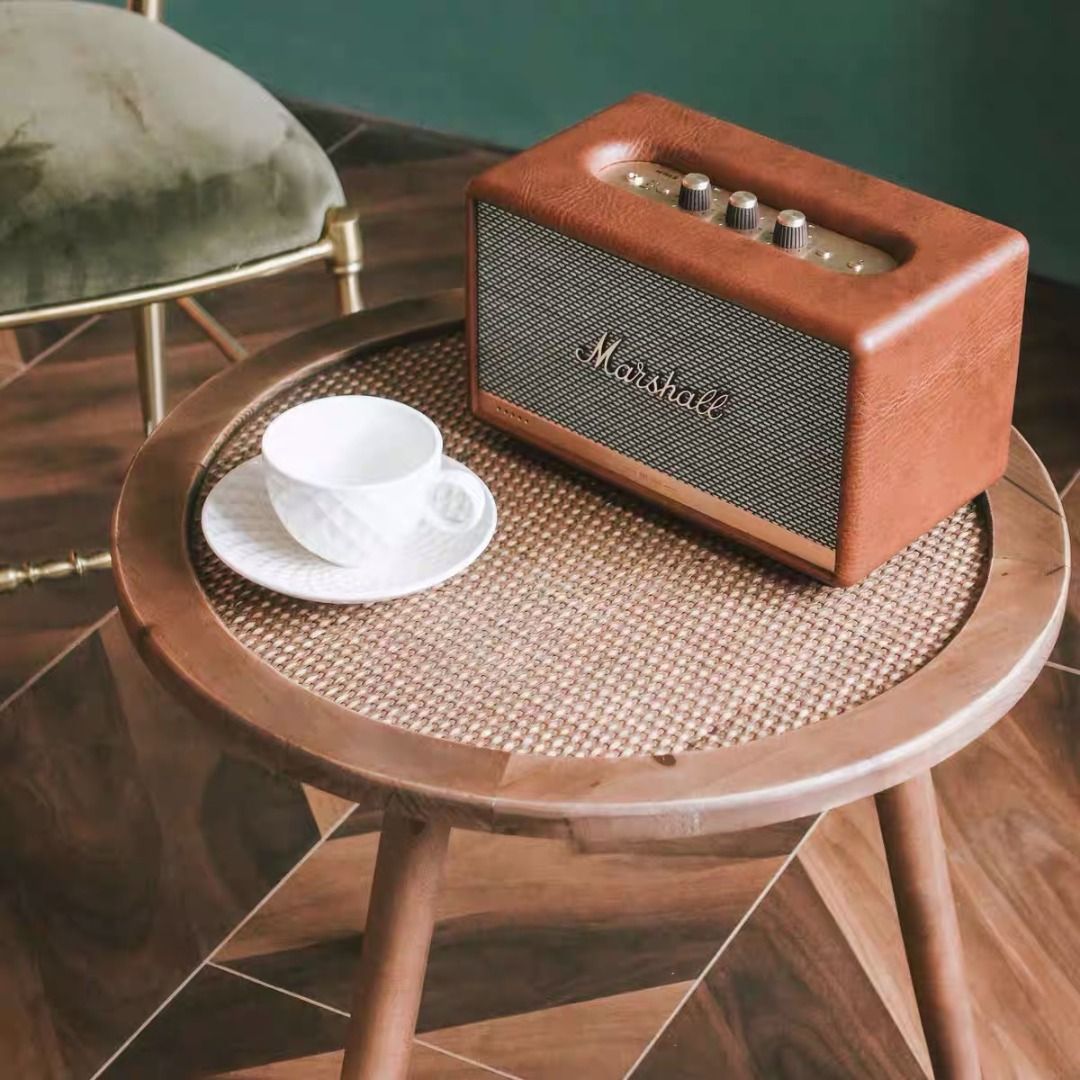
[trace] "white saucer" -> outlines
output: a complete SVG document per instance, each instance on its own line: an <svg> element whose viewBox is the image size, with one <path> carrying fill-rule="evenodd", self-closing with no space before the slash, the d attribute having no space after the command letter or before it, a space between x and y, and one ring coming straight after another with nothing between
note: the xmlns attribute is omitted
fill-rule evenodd
<svg viewBox="0 0 1080 1080"><path fill-rule="evenodd" d="M304 600L338 604L359 604L398 598L435 587L462 572L483 553L495 532L497 514L494 500L485 484L485 506L477 524L468 532L453 534L425 524L407 543L377 562L357 568L334 565L304 549L282 526L273 509L265 487L261 455L231 470L212 490L204 503L201 519L203 533L212 551L232 570L251 581L279 593ZM471 472L465 466L444 456L443 468Z"/></svg>

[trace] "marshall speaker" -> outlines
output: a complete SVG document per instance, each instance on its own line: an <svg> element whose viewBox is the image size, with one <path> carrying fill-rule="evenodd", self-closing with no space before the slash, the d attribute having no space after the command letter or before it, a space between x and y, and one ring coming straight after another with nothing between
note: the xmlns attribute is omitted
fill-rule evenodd
<svg viewBox="0 0 1080 1080"><path fill-rule="evenodd" d="M833 584L853 584L1003 474L1007 455L1027 261L1026 240L1008 228L654 96L636 95L478 176L469 187L469 353L471 406L481 418L582 468Z"/></svg>

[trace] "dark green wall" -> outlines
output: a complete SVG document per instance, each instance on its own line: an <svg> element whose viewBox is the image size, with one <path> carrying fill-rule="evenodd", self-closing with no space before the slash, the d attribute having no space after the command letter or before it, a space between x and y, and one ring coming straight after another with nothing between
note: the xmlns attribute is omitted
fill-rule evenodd
<svg viewBox="0 0 1080 1080"><path fill-rule="evenodd" d="M1034 271L1080 284L1080 214L1076 199L1080 166L1080 3L1061 0L578 0L167 0L166 16L173 25L285 95L350 106L372 113L511 145L528 144L637 89L648 89L1016 226L1030 237Z"/></svg>

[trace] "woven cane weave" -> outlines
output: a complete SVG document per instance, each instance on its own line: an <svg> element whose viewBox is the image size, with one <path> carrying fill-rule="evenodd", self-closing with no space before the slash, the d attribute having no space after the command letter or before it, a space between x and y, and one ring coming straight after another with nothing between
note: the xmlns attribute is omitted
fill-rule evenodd
<svg viewBox="0 0 1080 1080"><path fill-rule="evenodd" d="M446 452L485 478L498 504L499 528L489 549L465 574L433 591L393 602L355 607L323 606L286 598L249 583L218 562L192 524L193 563L213 610L240 642L293 681L358 713L411 731L479 746L552 755L607 756L685 752L766 738L843 712L888 690L932 659L963 624L979 595L988 562L988 532L979 506L967 505L854 588L832 589L714 537L526 449L472 418L466 407L463 338L457 333L338 363L287 389L237 423L210 465L201 495L229 470L256 454L268 420L300 401L333 394L360 393L393 396L427 412L444 431Z"/></svg>

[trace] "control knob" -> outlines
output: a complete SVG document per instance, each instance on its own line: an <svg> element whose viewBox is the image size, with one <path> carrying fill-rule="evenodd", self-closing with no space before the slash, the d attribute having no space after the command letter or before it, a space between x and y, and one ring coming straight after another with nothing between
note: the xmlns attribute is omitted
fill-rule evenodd
<svg viewBox="0 0 1080 1080"><path fill-rule="evenodd" d="M757 196L751 191L739 190L732 193L729 197L725 215L725 221L728 227L741 231L753 230L759 227L760 221L760 214Z"/></svg>
<svg viewBox="0 0 1080 1080"><path fill-rule="evenodd" d="M693 212L705 212L711 209L712 195L712 186L709 177L701 173L688 173L683 176L680 187L678 199L678 204L681 209Z"/></svg>
<svg viewBox="0 0 1080 1080"><path fill-rule="evenodd" d="M797 250L803 248L808 242L808 228L806 216L800 211L792 209L787 209L779 212L776 219L773 234L773 242L775 246L789 250Z"/></svg>

